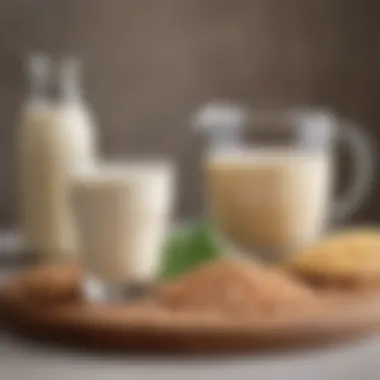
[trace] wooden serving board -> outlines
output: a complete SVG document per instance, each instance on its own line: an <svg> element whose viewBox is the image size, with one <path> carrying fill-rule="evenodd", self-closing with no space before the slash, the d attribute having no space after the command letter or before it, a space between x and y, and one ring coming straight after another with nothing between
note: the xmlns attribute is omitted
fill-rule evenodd
<svg viewBox="0 0 380 380"><path fill-rule="evenodd" d="M320 296L326 298L326 308L300 316L253 320L246 322L234 322L215 317L175 313L166 311L149 302L115 305L88 303L81 298L80 291L81 274L77 269L70 267L46 267L31 270L13 279L2 288L0 294L1 308L7 324L19 331L36 337L93 348L149 352L200 353L210 354L254 351L256 350L311 346L360 338L380 331L380 291L328 294Z"/></svg>

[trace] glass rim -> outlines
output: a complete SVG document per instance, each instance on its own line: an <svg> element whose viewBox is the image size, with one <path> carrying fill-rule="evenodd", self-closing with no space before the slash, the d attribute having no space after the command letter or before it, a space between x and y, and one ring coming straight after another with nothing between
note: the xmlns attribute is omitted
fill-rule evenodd
<svg viewBox="0 0 380 380"><path fill-rule="evenodd" d="M157 167L158 166L175 166L175 160L168 157L164 155L136 155L134 156L114 156L103 158L98 158L96 165L98 167L104 167L106 168L112 166L146 166L148 165Z"/></svg>
<svg viewBox="0 0 380 380"><path fill-rule="evenodd" d="M73 183L92 182L109 182L139 178L151 177L152 175L163 174L173 175L176 171L176 166L174 162L166 161L148 160L126 160L122 161L118 160L104 160L102 161L98 161L95 165L72 172L71 179Z"/></svg>

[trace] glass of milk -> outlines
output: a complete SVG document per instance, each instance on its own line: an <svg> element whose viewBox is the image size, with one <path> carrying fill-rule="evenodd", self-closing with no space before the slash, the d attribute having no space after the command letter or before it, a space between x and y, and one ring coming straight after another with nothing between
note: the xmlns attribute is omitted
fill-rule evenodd
<svg viewBox="0 0 380 380"><path fill-rule="evenodd" d="M372 160L368 139L352 123L344 122L325 110L309 109L250 110L238 105L221 103L207 105L199 110L194 119L195 126L206 136L207 148L203 157L203 162L208 203L217 234L230 250L257 256L264 260L277 259L319 238L333 222L341 221L352 213L367 195L372 177ZM335 180L335 144L338 139L344 141L352 154L353 171L347 191L337 200L332 199Z"/></svg>
<svg viewBox="0 0 380 380"><path fill-rule="evenodd" d="M84 287L85 295L91 299L117 299L134 294L149 287L156 279L163 245L170 225L174 201L174 180L175 174L174 165L170 162L152 160L121 163L101 163L94 169L75 173L72 179L72 199L77 229L79 233L80 259L86 274Z"/></svg>

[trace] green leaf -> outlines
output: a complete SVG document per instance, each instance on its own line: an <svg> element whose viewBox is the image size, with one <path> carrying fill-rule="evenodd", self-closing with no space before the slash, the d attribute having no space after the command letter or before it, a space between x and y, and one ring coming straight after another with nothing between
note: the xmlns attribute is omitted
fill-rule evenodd
<svg viewBox="0 0 380 380"><path fill-rule="evenodd" d="M171 279L192 269L207 261L215 260L221 256L221 250L214 237L212 229L208 223L202 223L194 225L174 231L169 237L164 249L160 277L166 280Z"/></svg>

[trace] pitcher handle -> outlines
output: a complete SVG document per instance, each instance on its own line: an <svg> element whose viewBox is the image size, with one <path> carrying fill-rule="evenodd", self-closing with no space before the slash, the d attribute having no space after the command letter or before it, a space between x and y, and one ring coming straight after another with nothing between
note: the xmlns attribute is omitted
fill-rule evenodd
<svg viewBox="0 0 380 380"><path fill-rule="evenodd" d="M350 151L353 158L353 174L350 178L350 182L347 189L342 197L335 202L333 212L333 216L336 221L340 221L347 218L349 216L355 211L369 193L372 185L373 177L374 161L372 145L368 137L355 125L352 122L344 121L344 129L340 129L339 137L341 141L348 145Z"/></svg>

